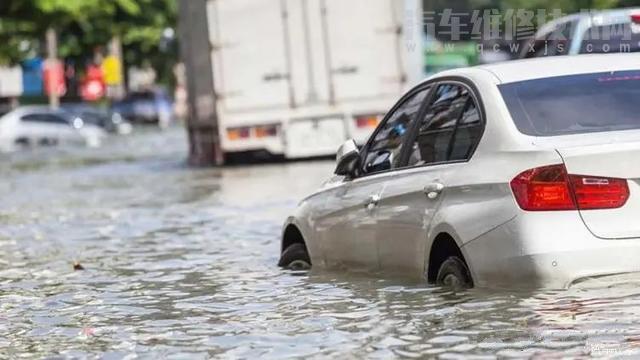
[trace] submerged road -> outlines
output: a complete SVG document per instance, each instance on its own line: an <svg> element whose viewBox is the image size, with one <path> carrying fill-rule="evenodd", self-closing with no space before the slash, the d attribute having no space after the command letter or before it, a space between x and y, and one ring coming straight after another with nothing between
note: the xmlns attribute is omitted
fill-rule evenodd
<svg viewBox="0 0 640 360"><path fill-rule="evenodd" d="M186 139L181 128L165 132L143 131L128 137L110 139L101 149L45 149L0 156L0 358L133 358L249 358L322 357L345 358L437 357L448 358L473 355L483 358L544 356L567 357L590 355L607 356L640 355L640 278L631 276L591 284L564 291L538 291L522 292L475 290L457 294L413 282L370 275L315 271L310 274L281 271L277 267L281 223L300 198L317 187L332 172L333 164L327 161L201 170L185 167Z"/></svg>

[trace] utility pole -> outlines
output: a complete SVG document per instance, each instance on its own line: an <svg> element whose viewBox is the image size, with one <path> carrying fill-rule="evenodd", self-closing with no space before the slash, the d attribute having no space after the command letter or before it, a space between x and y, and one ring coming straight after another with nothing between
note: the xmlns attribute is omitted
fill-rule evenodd
<svg viewBox="0 0 640 360"><path fill-rule="evenodd" d="M185 65L189 108L187 123L187 128L190 145L189 163L196 166L218 166L223 164L224 160L220 142L217 112L216 107L216 98L213 75L212 52L212 46L209 33L207 5L208 0L179 0L179 34L181 57Z"/></svg>
<svg viewBox="0 0 640 360"><path fill-rule="evenodd" d="M46 32L47 58L48 66L50 70L49 75L50 78L48 83L49 85L48 93L49 101L49 105L54 109L59 107L60 103L60 95L57 90L54 84L57 81L53 81L57 74L54 74L55 70L54 69L59 65L59 61L57 57L58 50L57 37L56 31L53 28L49 27Z"/></svg>

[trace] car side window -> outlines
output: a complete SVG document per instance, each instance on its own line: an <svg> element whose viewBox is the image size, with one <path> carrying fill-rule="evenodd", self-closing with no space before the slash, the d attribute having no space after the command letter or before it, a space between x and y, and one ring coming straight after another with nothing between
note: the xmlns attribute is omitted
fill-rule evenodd
<svg viewBox="0 0 640 360"><path fill-rule="evenodd" d="M26 114L28 115L23 115L20 119L25 122L42 122L37 114Z"/></svg>
<svg viewBox="0 0 640 360"><path fill-rule="evenodd" d="M554 55L558 56L561 55L568 55L570 50L571 42L572 37L573 39L573 33L574 29L577 25L577 21L570 21L568 22L560 23L557 27L554 33L554 42L553 47L554 51Z"/></svg>
<svg viewBox="0 0 640 360"><path fill-rule="evenodd" d="M61 124L68 125L68 122L63 118L54 114L47 114L41 113L43 114L30 114L22 116L21 120L27 122L47 123L52 124Z"/></svg>
<svg viewBox="0 0 640 360"><path fill-rule="evenodd" d="M474 99L466 87L458 84L442 84L437 88L434 100L420 123L412 145L411 153L408 163L410 167L455 161L467 160L480 139L482 131L482 124L479 111Z"/></svg>
<svg viewBox="0 0 640 360"><path fill-rule="evenodd" d="M470 96L467 101L465 109L461 117L458 121L454 134L452 143L449 148L448 153L448 161L459 161L468 160L471 156L474 149L479 142L482 135L483 128L480 113L475 103L474 99Z"/></svg>
<svg viewBox="0 0 640 360"><path fill-rule="evenodd" d="M540 57L551 56L555 54L554 50L552 46L552 39L553 32L545 34L541 37L535 39L526 47L526 51L525 58L533 58Z"/></svg>
<svg viewBox="0 0 640 360"><path fill-rule="evenodd" d="M402 146L414 123L418 112L426 99L430 89L429 87L420 90L402 103L393 113L388 116L386 121L382 124L375 134L364 156L363 173L368 174L389 170L398 167L402 150Z"/></svg>

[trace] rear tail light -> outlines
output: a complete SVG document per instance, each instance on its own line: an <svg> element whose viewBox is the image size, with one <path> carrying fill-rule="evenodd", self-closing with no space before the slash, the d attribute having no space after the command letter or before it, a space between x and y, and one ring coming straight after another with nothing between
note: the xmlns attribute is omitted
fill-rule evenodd
<svg viewBox="0 0 640 360"><path fill-rule="evenodd" d="M255 134L257 138L260 138L277 136L278 132L278 127L275 125L271 125L267 126L259 126L255 128Z"/></svg>
<svg viewBox="0 0 640 360"><path fill-rule="evenodd" d="M590 210L619 208L625 205L629 197L629 190L627 180L621 179L568 174L565 165L554 165L527 170L523 172L511 181L511 187L517 202L523 210L532 211Z"/></svg>
<svg viewBox="0 0 640 360"><path fill-rule="evenodd" d="M619 208L625 205L629 197L629 190L627 180L621 179L593 177L588 176L570 175L573 190L579 210L604 209L610 209Z"/></svg>
<svg viewBox="0 0 640 360"><path fill-rule="evenodd" d="M636 13L631 15L631 21L635 24L640 24L640 13Z"/></svg>
<svg viewBox="0 0 640 360"><path fill-rule="evenodd" d="M380 116L376 115L367 115L363 116L358 116L355 119L357 128L373 128L377 127L380 121Z"/></svg>
<svg viewBox="0 0 640 360"><path fill-rule="evenodd" d="M256 138L260 139L268 137L274 137L278 135L279 129L279 125L261 125L252 127L247 127L227 128L227 137L231 140L243 140L252 138Z"/></svg>
<svg viewBox="0 0 640 360"><path fill-rule="evenodd" d="M247 127L243 127L241 128L231 128L227 129L227 134L229 139L231 140L235 140L246 139L250 137L251 128Z"/></svg>

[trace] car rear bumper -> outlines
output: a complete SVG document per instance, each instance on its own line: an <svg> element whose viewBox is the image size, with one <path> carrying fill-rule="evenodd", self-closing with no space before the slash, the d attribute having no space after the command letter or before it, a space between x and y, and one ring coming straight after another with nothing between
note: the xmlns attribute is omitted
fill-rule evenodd
<svg viewBox="0 0 640 360"><path fill-rule="evenodd" d="M578 281L589 278L624 273L640 272L640 239L608 240L597 238L588 230L577 212L557 212L555 213L523 213L509 222L465 244L462 249L477 286L486 287L507 286L557 288L565 288Z"/></svg>

